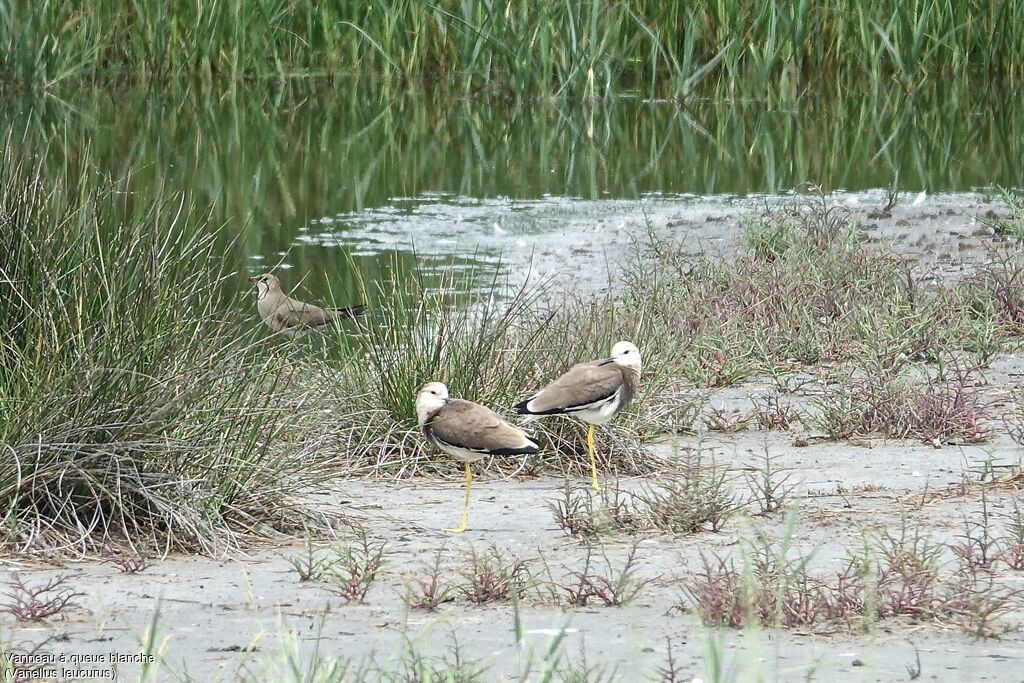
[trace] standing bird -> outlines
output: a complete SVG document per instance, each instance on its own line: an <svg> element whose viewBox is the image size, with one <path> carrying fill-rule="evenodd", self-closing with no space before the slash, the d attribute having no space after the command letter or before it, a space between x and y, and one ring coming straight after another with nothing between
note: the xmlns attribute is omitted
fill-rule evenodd
<svg viewBox="0 0 1024 683"><path fill-rule="evenodd" d="M486 456L504 456L532 454L538 451L539 445L519 429L509 424L488 408L467 400L450 399L446 385L438 382L431 382L424 385L418 392L415 405L419 424L426 439L432 444L465 464L465 479L466 489L462 520L459 527L445 530L454 533L462 533L468 528L468 512L472 479L470 463Z"/></svg>
<svg viewBox="0 0 1024 683"><path fill-rule="evenodd" d="M595 425L607 422L632 402L641 374L641 357L638 348L628 341L620 341L613 346L610 358L575 365L564 374L525 401L515 406L518 414L530 416L528 420L550 415L574 415L589 424L587 440L591 466L593 488L598 491L602 490L598 477L594 436Z"/></svg>
<svg viewBox="0 0 1024 683"><path fill-rule="evenodd" d="M258 287L258 311L263 322L275 333L279 333L287 337L314 329L321 329L337 320L351 318L363 314L366 308L361 305L348 308L326 308L299 301L288 296L283 290L279 280L274 274L263 274L248 279Z"/></svg>

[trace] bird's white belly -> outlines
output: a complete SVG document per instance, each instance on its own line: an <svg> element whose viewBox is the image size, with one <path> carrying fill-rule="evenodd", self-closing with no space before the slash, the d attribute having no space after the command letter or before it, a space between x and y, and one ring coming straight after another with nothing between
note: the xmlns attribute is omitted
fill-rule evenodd
<svg viewBox="0 0 1024 683"><path fill-rule="evenodd" d="M613 395L601 403L589 408L572 413L585 422L597 425L603 424L611 420L619 411L621 407L621 389L616 391Z"/></svg>
<svg viewBox="0 0 1024 683"><path fill-rule="evenodd" d="M486 454L461 448L440 442L437 445L444 451L460 462L473 462L486 457Z"/></svg>

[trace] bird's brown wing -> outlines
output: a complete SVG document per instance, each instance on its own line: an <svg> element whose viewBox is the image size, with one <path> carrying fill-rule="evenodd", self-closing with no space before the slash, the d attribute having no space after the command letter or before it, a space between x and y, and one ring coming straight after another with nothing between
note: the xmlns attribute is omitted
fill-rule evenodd
<svg viewBox="0 0 1024 683"><path fill-rule="evenodd" d="M493 455L506 455L537 452L537 445L524 432L506 422L490 409L472 402L458 399L449 402L437 411L427 424L435 439L451 446Z"/></svg>
<svg viewBox="0 0 1024 683"><path fill-rule="evenodd" d="M579 409L606 400L617 392L623 384L622 370L614 363L609 360L575 365L532 397L517 406L520 414L555 414Z"/></svg>
<svg viewBox="0 0 1024 683"><path fill-rule="evenodd" d="M303 328L312 328L324 326L332 320L332 314L320 307L290 298L286 298L277 308L273 315L282 329Z"/></svg>

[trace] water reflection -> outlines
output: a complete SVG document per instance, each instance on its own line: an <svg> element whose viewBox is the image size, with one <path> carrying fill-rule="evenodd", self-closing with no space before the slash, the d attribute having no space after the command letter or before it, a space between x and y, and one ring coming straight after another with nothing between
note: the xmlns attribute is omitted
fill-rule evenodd
<svg viewBox="0 0 1024 683"><path fill-rule="evenodd" d="M910 94L898 89L867 93L822 86L797 98L780 95L770 100L739 101L714 91L682 108L673 103L628 99L573 103L460 100L442 92L420 90L391 97L346 87L310 87L296 81L284 86L261 83L223 93L196 87L163 92L140 89L75 91L58 97L4 102L12 136L44 154L53 173L84 174L89 182L116 178L129 203L161 188L189 192L214 220L241 236L231 252L241 271L254 272L281 260L318 280L343 282L347 250L369 277L389 277L396 260L380 256L397 237L375 240L373 222L438 237L429 222L451 223L446 238L458 243L465 231L491 230L497 244L526 249L544 220L556 222L567 197L590 200L637 199L651 193L736 194L779 192L813 179L828 188L867 189L886 185L897 170L904 190L955 191L993 184L1021 186L1023 110L1009 105L1002 90L977 90L969 84L941 84ZM524 201L515 225L488 209ZM537 219L537 206L554 212ZM355 231L359 239L344 239L345 230ZM477 249L467 240L468 258Z"/></svg>

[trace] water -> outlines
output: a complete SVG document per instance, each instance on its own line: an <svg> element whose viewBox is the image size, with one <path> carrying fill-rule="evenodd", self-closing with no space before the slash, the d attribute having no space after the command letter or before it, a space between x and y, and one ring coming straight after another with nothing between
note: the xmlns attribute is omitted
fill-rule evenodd
<svg viewBox="0 0 1024 683"><path fill-rule="evenodd" d="M124 179L126 196L141 198L158 186L191 191L212 217L242 237L231 253L241 277L277 266L312 292L332 292L340 299L357 296L346 258L350 255L368 280L390 278L416 260L432 269L504 262L530 263L542 271L587 271L603 259L615 259L652 213L727 205L734 197L785 192L808 181L853 191L887 186L898 171L901 190L956 193L994 185L1021 186L1024 143L1019 135L1024 111L1011 106L1000 90L940 85L916 93L827 91L773 101L737 101L720 92L681 105L624 98L610 102L536 102L517 104L502 100L465 100L423 85L394 97L376 96L357 86L320 87L297 82L284 86L262 83L224 93L205 87L180 87L166 93L135 88L80 90L56 96L4 102L11 133L44 154L55 172L81 173L87 167L95 178Z"/></svg>

